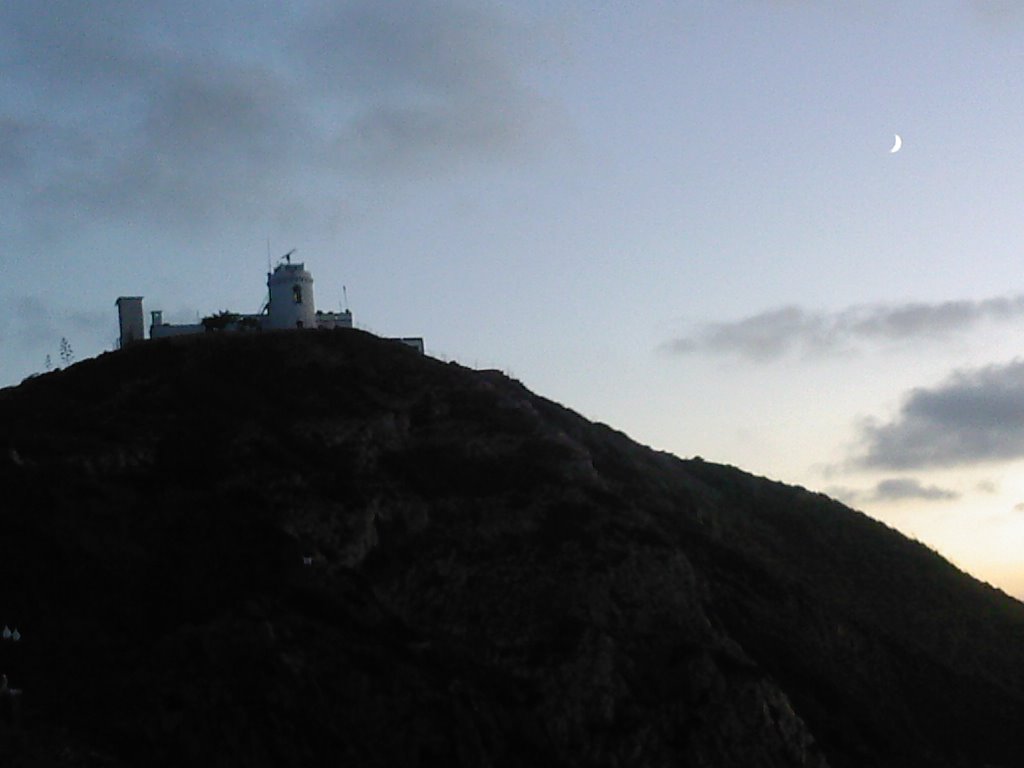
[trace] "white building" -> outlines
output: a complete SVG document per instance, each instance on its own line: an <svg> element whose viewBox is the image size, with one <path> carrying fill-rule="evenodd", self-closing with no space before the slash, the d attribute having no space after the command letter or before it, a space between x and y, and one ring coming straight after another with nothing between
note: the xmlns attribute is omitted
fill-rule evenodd
<svg viewBox="0 0 1024 768"><path fill-rule="evenodd" d="M269 296L266 328L270 329L317 328L313 288L313 279L302 263L292 264L289 255L285 257L286 263L279 264L272 273L268 275L268 288Z"/></svg>
<svg viewBox="0 0 1024 768"><path fill-rule="evenodd" d="M162 311L151 311L150 339L201 333L205 332L205 327L201 323L193 324L179 324L173 325L164 323L162 319Z"/></svg>
<svg viewBox="0 0 1024 768"><path fill-rule="evenodd" d="M297 329L322 329L353 328L353 316L349 309L338 312L322 312L315 309L312 274L300 263L292 264L289 252L267 277L268 300L263 312L256 314L243 314L225 313L207 318L200 324L171 324L163 322L162 311L151 311L150 339L155 339L215 331L230 331L234 332ZM119 297L118 302L122 347L144 339L142 297ZM398 340L424 353L423 338L407 337Z"/></svg>
<svg viewBox="0 0 1024 768"><path fill-rule="evenodd" d="M142 296L121 296L116 301L119 316L120 348L145 340L142 301Z"/></svg>
<svg viewBox="0 0 1024 768"><path fill-rule="evenodd" d="M352 313L347 309L340 312L322 312L318 310L316 313L316 328L330 330L337 328L353 328Z"/></svg>

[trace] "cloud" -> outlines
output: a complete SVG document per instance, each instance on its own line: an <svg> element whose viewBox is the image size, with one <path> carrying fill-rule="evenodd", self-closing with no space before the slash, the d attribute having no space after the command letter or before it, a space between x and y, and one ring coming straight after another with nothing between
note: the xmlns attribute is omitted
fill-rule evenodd
<svg viewBox="0 0 1024 768"><path fill-rule="evenodd" d="M824 315L808 313L796 306L788 306L763 312L734 322L705 324L695 335L674 339L667 344L669 351L682 354L698 352L712 354L734 354L753 361L767 361L777 359L798 346L807 350L831 347L835 344L829 337L827 322Z"/></svg>
<svg viewBox="0 0 1024 768"><path fill-rule="evenodd" d="M959 493L932 485L926 487L918 480L911 478L891 478L877 482L874 492L874 500L879 501L896 501L909 499L926 500L953 500L959 498Z"/></svg>
<svg viewBox="0 0 1024 768"><path fill-rule="evenodd" d="M466 154L501 154L525 142L531 124L543 111L543 103L521 85L511 64L518 59L517 47L533 44L523 37L523 29L482 4L416 4L373 1L332 5L314 18L314 23L303 29L295 47L321 93L329 93L353 106L350 121L341 125L336 137L345 157L360 164L371 163L379 166L408 165L427 159L444 162Z"/></svg>
<svg viewBox="0 0 1024 768"><path fill-rule="evenodd" d="M116 331L109 315L98 311L75 309L56 309L35 295L5 296L0 304L0 346L11 345L23 351L51 348L56 349L61 338L65 337L74 342L80 337L93 337L99 335L111 335Z"/></svg>
<svg viewBox="0 0 1024 768"><path fill-rule="evenodd" d="M0 116L0 178L13 179L23 174L27 167L26 156L26 145L29 141L32 133L32 126L26 121Z"/></svg>
<svg viewBox="0 0 1024 768"><path fill-rule="evenodd" d="M978 492L986 494L996 494L999 490L999 484L993 480L982 480L976 484L975 488Z"/></svg>
<svg viewBox="0 0 1024 768"><path fill-rule="evenodd" d="M888 423L867 423L862 428L863 450L857 461L860 465L873 468L904 469L966 465L1013 460L1024 457L1024 361L1018 359L1008 364L958 372L937 387L914 389L906 396L897 416Z"/></svg>
<svg viewBox="0 0 1024 768"><path fill-rule="evenodd" d="M1002 32L1006 31L1005 26L1009 23L1018 21L1021 17L1022 8L1017 0L971 0L970 4L978 16L986 23Z"/></svg>
<svg viewBox="0 0 1024 768"><path fill-rule="evenodd" d="M872 489L867 491L842 487L834 487L827 490L827 494L841 499L849 504L858 504L876 502L895 502L908 500L927 501L948 501L960 498L960 493L933 485L925 486L917 479L905 477L881 479Z"/></svg>
<svg viewBox="0 0 1024 768"><path fill-rule="evenodd" d="M0 317L3 324L3 341L16 343L20 349L30 349L59 338L56 326L51 312L37 296L20 296L11 298L4 302L7 309Z"/></svg>
<svg viewBox="0 0 1024 768"><path fill-rule="evenodd" d="M704 324L691 334L671 340L665 346L668 351L678 354L729 355L755 362L770 362L788 355L810 357L854 351L864 344L895 344L913 341L946 339L965 332L985 321L1004 322L1024 317L1024 294L974 301L967 300L930 303L880 304L856 306L836 312L809 311L797 306L788 306L769 310L735 321Z"/></svg>
<svg viewBox="0 0 1024 768"><path fill-rule="evenodd" d="M530 29L502 14L497 5L446 0L422 4L359 0L339 4L306 0L275 11L252 6L240 20L238 5L215 1L186 8L169 0L143 4L112 0L83 3L58 0L45 4L11 0L0 7L0 182L19 191L21 210L51 230L100 217L121 222L145 221L188 230L229 217L239 222L318 215L335 208L356 179L395 173L410 175L455 172L471 163L511 160L545 132L538 127L549 116L543 101L525 85L524 67L536 43Z"/></svg>

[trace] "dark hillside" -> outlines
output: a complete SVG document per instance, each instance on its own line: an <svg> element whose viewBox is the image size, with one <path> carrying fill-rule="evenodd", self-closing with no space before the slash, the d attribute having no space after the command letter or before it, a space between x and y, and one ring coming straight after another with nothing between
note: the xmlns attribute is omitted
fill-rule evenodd
<svg viewBox="0 0 1024 768"><path fill-rule="evenodd" d="M655 766L1016 768L1024 749L1024 605L960 572L930 550L824 496L770 482L728 467L657 453L538 396L498 373L466 370L355 330L187 338L140 344L0 392L0 624L20 628L22 641L0 641L0 669L23 694L0 702L0 763L39 766Z"/></svg>

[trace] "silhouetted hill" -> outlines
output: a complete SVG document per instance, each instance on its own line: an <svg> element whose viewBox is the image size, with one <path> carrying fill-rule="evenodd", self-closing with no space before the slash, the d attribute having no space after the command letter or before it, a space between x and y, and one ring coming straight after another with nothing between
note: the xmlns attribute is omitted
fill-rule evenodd
<svg viewBox="0 0 1024 768"><path fill-rule="evenodd" d="M188 338L137 345L0 392L0 623L21 629L21 642L0 641L0 670L21 690L21 727L0 724L0 759L35 766L601 766L1020 767L1024 757L1024 605L962 573L920 544L819 494L750 476L736 469L657 453L534 394L501 374L442 363L355 330Z"/></svg>

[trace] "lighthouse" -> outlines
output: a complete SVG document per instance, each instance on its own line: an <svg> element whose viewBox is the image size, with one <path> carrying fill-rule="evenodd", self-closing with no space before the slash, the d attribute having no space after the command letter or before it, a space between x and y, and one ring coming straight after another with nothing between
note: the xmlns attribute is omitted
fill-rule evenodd
<svg viewBox="0 0 1024 768"><path fill-rule="evenodd" d="M345 297L345 307L339 311L317 311L314 300L312 275L302 263L291 263L292 250L285 254L273 270L267 272L268 299L258 314L241 314L225 311L205 318L193 324L174 324L164 322L162 311L151 311L152 322L149 333L151 339L210 333L256 332L266 330L308 329L329 331L353 328L353 314L347 307L347 298L343 285L342 292ZM144 340L142 296L121 296L117 300L121 333L120 347ZM402 337L395 340L413 347L423 354L424 346L422 337Z"/></svg>
<svg viewBox="0 0 1024 768"><path fill-rule="evenodd" d="M268 327L272 329L317 328L317 322L313 292L313 279L302 263L292 264L288 256L284 263L278 264L272 273L268 274L269 307L268 312Z"/></svg>

